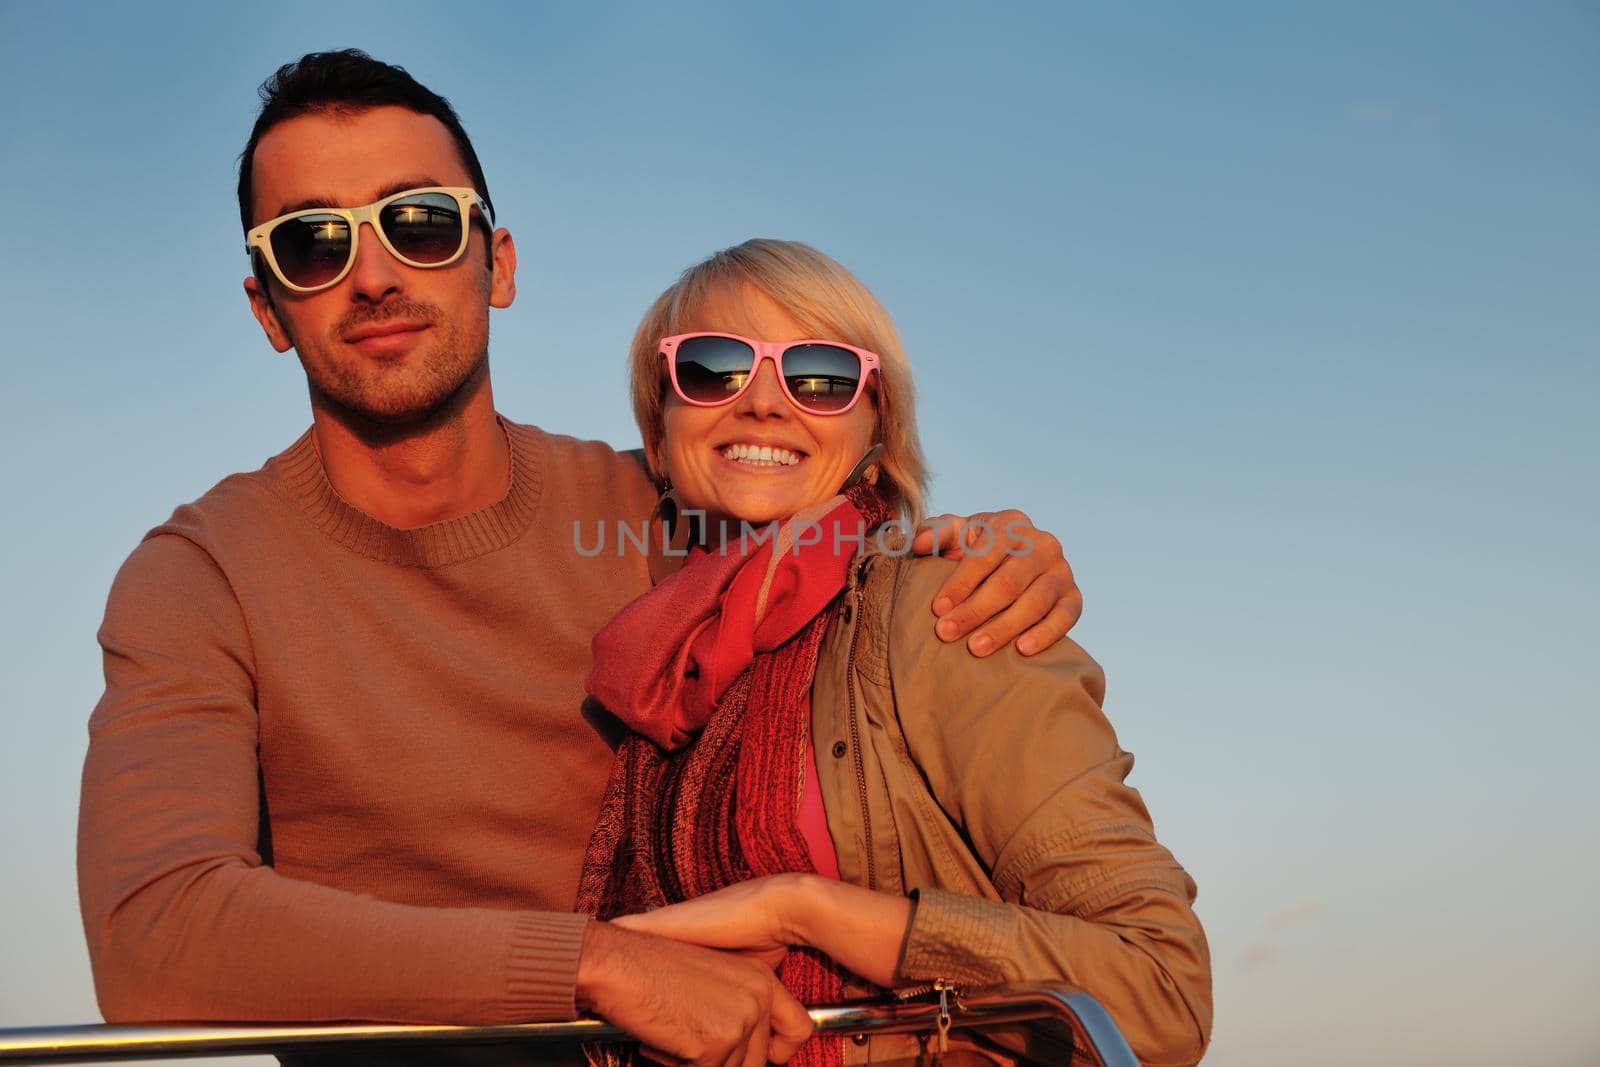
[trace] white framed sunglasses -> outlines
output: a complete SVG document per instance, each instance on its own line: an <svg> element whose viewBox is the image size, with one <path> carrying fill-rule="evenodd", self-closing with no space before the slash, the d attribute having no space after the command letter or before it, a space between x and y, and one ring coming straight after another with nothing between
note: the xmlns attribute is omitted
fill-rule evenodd
<svg viewBox="0 0 1600 1067"><path fill-rule="evenodd" d="M476 190L464 187L424 187L398 192L367 205L350 208L317 207L288 213L267 221L247 232L246 255L260 254L280 282L293 292L307 294L333 287L347 275L355 260L362 223L368 223L389 253L408 266L427 269L447 266L459 260L468 246L472 210L476 207L492 232L494 226L492 208Z"/></svg>

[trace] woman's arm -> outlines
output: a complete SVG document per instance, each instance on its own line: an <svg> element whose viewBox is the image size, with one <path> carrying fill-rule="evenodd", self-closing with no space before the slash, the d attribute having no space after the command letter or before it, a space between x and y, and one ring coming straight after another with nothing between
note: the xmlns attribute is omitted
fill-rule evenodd
<svg viewBox="0 0 1600 1067"><path fill-rule="evenodd" d="M807 946L817 949L853 973L879 986L892 986L913 909L908 898L877 892L815 875L785 874L748 881L681 903L612 920L615 925L691 943L752 954L776 966L789 946Z"/></svg>
<svg viewBox="0 0 1600 1067"><path fill-rule="evenodd" d="M981 663L952 652L916 625L942 579L944 567L932 560L905 564L888 635L888 664L899 723L913 764L901 780L919 775L988 871L1000 902L944 892L935 878L907 877L919 897L897 977L902 981L945 979L973 985L1058 978L1088 990L1108 1009L1144 1062L1193 1063L1204 1050L1211 1023L1210 961L1204 933L1192 909L1194 883L1156 838L1140 793L1125 783L1134 759L1122 750L1101 708L1105 681L1098 665L1070 640L1027 659L1007 649Z"/></svg>

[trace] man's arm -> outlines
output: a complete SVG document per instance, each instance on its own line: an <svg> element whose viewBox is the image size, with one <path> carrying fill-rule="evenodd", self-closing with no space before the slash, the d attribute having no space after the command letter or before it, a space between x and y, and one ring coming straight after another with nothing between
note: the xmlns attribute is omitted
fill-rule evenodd
<svg viewBox="0 0 1600 1067"><path fill-rule="evenodd" d="M674 1057L710 1064L755 1064L769 1055L786 1059L810 1031L809 1019L768 970L743 959L607 927L576 914L403 905L279 875L258 850L262 818L254 659L248 627L227 579L204 549L181 537L163 534L141 544L115 579L101 633L107 688L91 720L79 823L80 899L99 1003L110 1021L335 1021L488 1024L573 1018L576 1000Z"/></svg>
<svg viewBox="0 0 1600 1067"><path fill-rule="evenodd" d="M575 976L586 923L582 916L467 908L426 908L391 903L277 875L257 851L262 818L253 657L246 623L225 577L203 549L169 534L148 540L128 559L113 587L101 633L107 688L91 720L79 823L79 886L84 921L101 1009L110 1020L335 1020L488 1023L572 1017Z"/></svg>

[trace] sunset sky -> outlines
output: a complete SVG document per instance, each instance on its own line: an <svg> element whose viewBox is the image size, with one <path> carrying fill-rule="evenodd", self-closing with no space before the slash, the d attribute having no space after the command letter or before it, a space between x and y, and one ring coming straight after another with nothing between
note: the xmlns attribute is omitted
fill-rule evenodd
<svg viewBox="0 0 1600 1067"><path fill-rule="evenodd" d="M355 45L406 67L460 110L520 255L518 300L491 320L495 399L508 417L633 447L624 365L628 338L649 301L687 264L753 235L807 240L858 272L894 313L914 365L937 512L1020 506L1064 541L1088 602L1075 636L1108 670L1108 707L1162 838L1194 876L1214 956L1218 1066L1451 1063L1559 1067L1600 1061L1600 842L1594 750L1600 747L1596 550L1600 529L1600 7L1592 3L1102 5L890 3L88 5L0 2L0 183L8 208L0 264L8 502L0 540L0 675L6 728L0 770L0 1028L97 1020L72 870L79 771L101 675L94 635L112 574L145 531L232 471L256 468L309 424L304 378L292 356L273 354L246 309L234 179L262 78L307 50Z"/></svg>

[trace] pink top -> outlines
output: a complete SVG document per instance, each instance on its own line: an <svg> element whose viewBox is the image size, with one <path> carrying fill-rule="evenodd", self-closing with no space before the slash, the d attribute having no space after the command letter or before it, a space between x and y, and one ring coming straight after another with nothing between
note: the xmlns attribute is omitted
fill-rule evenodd
<svg viewBox="0 0 1600 1067"><path fill-rule="evenodd" d="M806 747L806 762L797 817L797 826L805 842L813 865L818 874L836 880L840 878L837 862L837 855L827 827L826 814L820 789L814 746L808 743Z"/></svg>

